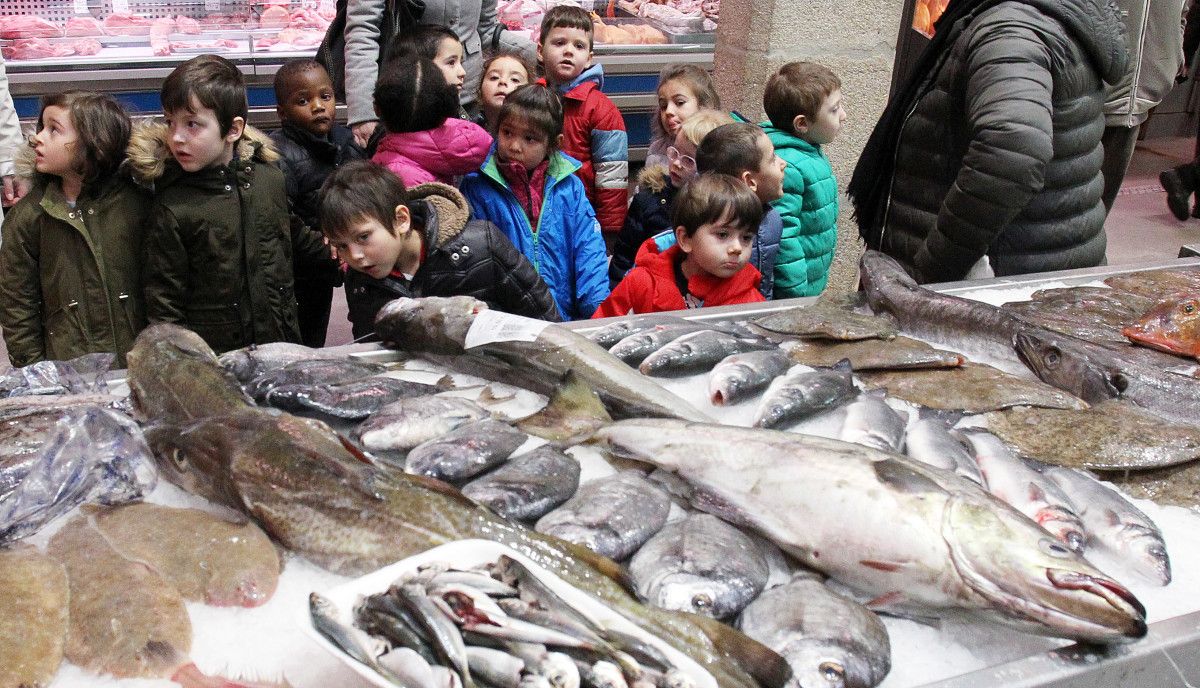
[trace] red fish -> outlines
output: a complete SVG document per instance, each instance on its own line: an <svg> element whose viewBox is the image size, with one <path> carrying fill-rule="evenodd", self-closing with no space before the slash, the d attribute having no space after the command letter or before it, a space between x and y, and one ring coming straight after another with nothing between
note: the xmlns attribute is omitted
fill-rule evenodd
<svg viewBox="0 0 1200 688"><path fill-rule="evenodd" d="M1185 293L1174 295L1156 304L1136 322L1122 329L1122 333L1134 343L1180 355L1200 358L1200 296L1195 293Z"/></svg>

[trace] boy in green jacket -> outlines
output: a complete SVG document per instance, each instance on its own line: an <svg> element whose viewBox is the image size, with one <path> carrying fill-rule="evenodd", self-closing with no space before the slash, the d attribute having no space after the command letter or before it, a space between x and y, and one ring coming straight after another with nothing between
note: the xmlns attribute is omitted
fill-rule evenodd
<svg viewBox="0 0 1200 688"><path fill-rule="evenodd" d="M783 230L775 265L773 299L819 295L826 285L837 239L838 189L829 160L820 147L836 139L846 118L839 78L828 68L812 62L794 62L785 65L768 80L764 95L764 108L770 121L761 125L780 157L786 162L782 198L773 204L782 217Z"/></svg>

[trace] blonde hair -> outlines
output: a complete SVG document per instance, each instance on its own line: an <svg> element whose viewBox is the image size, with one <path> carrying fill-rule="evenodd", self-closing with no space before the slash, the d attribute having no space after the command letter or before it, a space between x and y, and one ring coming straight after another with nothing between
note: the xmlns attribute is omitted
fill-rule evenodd
<svg viewBox="0 0 1200 688"><path fill-rule="evenodd" d="M727 113L719 110L705 109L699 111L681 125L680 131L688 141L698 148L706 135L718 127L734 122L733 118Z"/></svg>

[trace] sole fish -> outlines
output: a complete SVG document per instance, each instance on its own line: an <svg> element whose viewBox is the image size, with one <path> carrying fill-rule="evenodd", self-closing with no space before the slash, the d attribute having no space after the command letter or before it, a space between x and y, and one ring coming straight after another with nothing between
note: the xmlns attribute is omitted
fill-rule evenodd
<svg viewBox="0 0 1200 688"><path fill-rule="evenodd" d="M793 362L816 367L829 367L844 359L849 360L854 371L883 370L903 370L958 367L965 363L965 358L960 354L935 348L921 341L902 336L898 336L891 340L867 340L844 342L816 341L792 341L781 344Z"/></svg>
<svg viewBox="0 0 1200 688"><path fill-rule="evenodd" d="M530 520L539 518L571 497L579 487L580 465L574 458L554 446L544 445L512 458L493 472L467 483L462 490L465 496L490 508L502 516L519 520Z"/></svg>
<svg viewBox="0 0 1200 688"><path fill-rule="evenodd" d="M635 471L626 471L621 473L584 484L570 500L537 521L536 530L586 547L590 550L614 560L621 560L631 554L664 526L670 509L670 500L666 494Z"/></svg>
<svg viewBox="0 0 1200 688"><path fill-rule="evenodd" d="M1078 409L1086 408L1088 404L1069 393L1038 381L1016 376L984 364L967 363L957 368L907 371L859 371L859 377L868 389L884 389L889 396L906 400L933 409L950 410L973 414L1018 406L1035 406L1051 408Z"/></svg>
<svg viewBox="0 0 1200 688"><path fill-rule="evenodd" d="M1158 504L1178 506L1200 512L1200 461L1194 461L1166 468L1141 471L1127 471L1105 472L1100 474L1101 478L1111 482L1124 492L1135 498L1151 500Z"/></svg>
<svg viewBox="0 0 1200 688"><path fill-rule="evenodd" d="M769 385L772 380L786 372L791 365L791 361L783 351L777 348L767 350L733 354L720 361L713 369L709 379L709 390L710 400L713 405L720 406L733 404L755 395Z"/></svg>
<svg viewBox="0 0 1200 688"><path fill-rule="evenodd" d="M26 544L0 550L0 580L4 580L5 592L0 597L0 686L11 688L49 686L63 658L68 625L68 584L66 572L62 565Z"/></svg>
<svg viewBox="0 0 1200 688"><path fill-rule="evenodd" d="M760 400L753 422L755 427L770 428L801 420L815 414L841 405L855 396L857 391L853 384L851 371L848 363L833 368L808 370L798 366L772 382Z"/></svg>
<svg viewBox="0 0 1200 688"><path fill-rule="evenodd" d="M752 325L771 332L799 337L847 341L869 339L892 339L898 334L895 320L891 316L866 313L855 310L857 303L853 300L828 300L823 298L814 304L791 308L753 320Z"/></svg>

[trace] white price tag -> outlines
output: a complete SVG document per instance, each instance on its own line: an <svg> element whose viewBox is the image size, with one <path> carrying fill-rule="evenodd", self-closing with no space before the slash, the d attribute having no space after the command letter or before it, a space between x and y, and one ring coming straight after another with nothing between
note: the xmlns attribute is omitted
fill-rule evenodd
<svg viewBox="0 0 1200 688"><path fill-rule="evenodd" d="M112 0L113 14L129 14L130 12L129 0Z"/></svg>
<svg viewBox="0 0 1200 688"><path fill-rule="evenodd" d="M220 12L222 4L222 0L204 0L204 8L206 12Z"/></svg>
<svg viewBox="0 0 1200 688"><path fill-rule="evenodd" d="M88 0L74 0L74 13L77 15L90 15L88 4Z"/></svg>
<svg viewBox="0 0 1200 688"><path fill-rule="evenodd" d="M485 309L477 314L465 338L464 348L468 349L496 342L520 341L533 342L550 323L545 321L514 315L489 309Z"/></svg>

